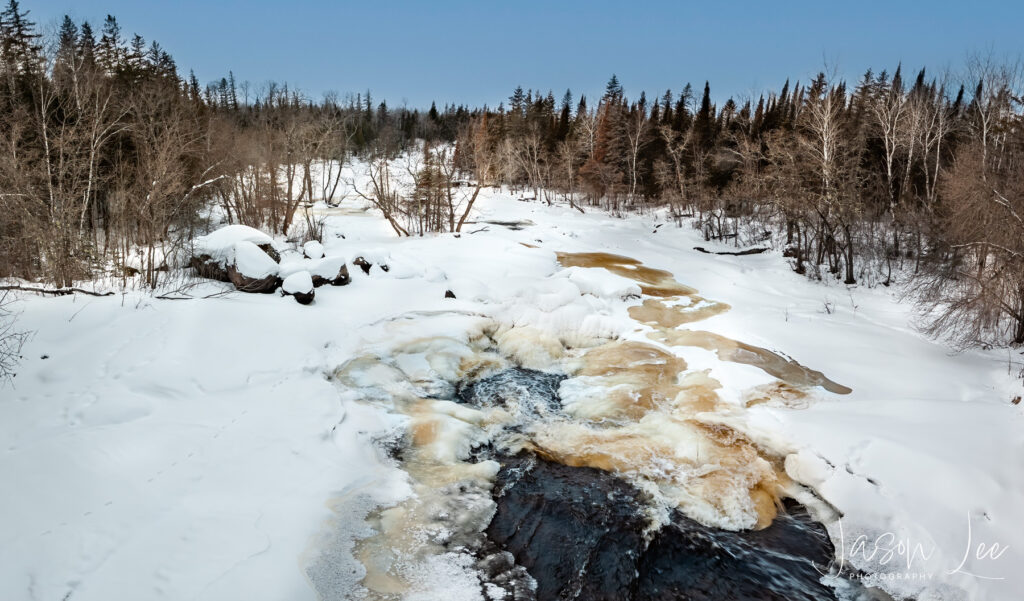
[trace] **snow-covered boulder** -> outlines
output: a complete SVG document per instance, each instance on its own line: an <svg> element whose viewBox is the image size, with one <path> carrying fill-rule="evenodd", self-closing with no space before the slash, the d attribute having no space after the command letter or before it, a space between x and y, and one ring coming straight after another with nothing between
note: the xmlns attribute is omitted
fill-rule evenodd
<svg viewBox="0 0 1024 601"><path fill-rule="evenodd" d="M306 271L299 271L285 278L282 284L282 290L285 295L293 296L298 303L305 305L310 304L314 299L315 294L313 281L310 272Z"/></svg>
<svg viewBox="0 0 1024 601"><path fill-rule="evenodd" d="M352 260L352 264L361 268L364 274L369 274L372 266L375 264L384 272L389 272L389 267L383 257L378 258L374 257L367 258L366 256L361 255Z"/></svg>
<svg viewBox="0 0 1024 601"><path fill-rule="evenodd" d="M237 242L251 242L262 250L276 262L280 262L280 255L274 246L273 239L265 233L255 228L239 224L235 224L223 227L207 235L196 239L195 246L197 254L207 254L213 257L221 256L233 248Z"/></svg>
<svg viewBox="0 0 1024 601"><path fill-rule="evenodd" d="M236 224L223 227L207 235L195 239L190 264L200 276L227 282L232 281L228 267L234 262L236 245L242 242L252 244L275 263L280 263L280 255L274 246L272 238L263 232L245 225Z"/></svg>
<svg viewBox="0 0 1024 601"><path fill-rule="evenodd" d="M358 256L353 260L353 264L361 268L365 274L369 274L372 264L362 256Z"/></svg>
<svg viewBox="0 0 1024 601"><path fill-rule="evenodd" d="M258 293L269 293L274 291L281 282L279 275L279 265L262 249L252 242L246 241L238 241L233 247L230 258L224 260L227 264L226 270L230 281L239 291Z"/></svg>
<svg viewBox="0 0 1024 601"><path fill-rule="evenodd" d="M303 253L306 258L315 260L324 257L324 248L322 244L315 240L310 240L303 245Z"/></svg>
<svg viewBox="0 0 1024 601"><path fill-rule="evenodd" d="M235 224L222 227L211 233L197 238L195 242L197 252L205 252L211 255L219 251L233 247L235 243L243 241L250 242L258 246L265 244L272 245L272 240L270 236L259 230L251 227L239 224Z"/></svg>
<svg viewBox="0 0 1024 601"><path fill-rule="evenodd" d="M335 286L343 286L349 284L351 279L347 265L343 257L325 257L318 262L310 269L313 285L317 287L327 284Z"/></svg>

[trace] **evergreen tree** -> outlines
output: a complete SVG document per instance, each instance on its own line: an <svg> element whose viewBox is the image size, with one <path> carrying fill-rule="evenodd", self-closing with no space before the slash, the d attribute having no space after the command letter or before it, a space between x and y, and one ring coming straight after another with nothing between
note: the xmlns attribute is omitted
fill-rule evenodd
<svg viewBox="0 0 1024 601"><path fill-rule="evenodd" d="M710 87L708 82L706 82L699 109L694 119L693 126L696 147L701 150L711 150L715 137L715 116L710 97Z"/></svg>
<svg viewBox="0 0 1024 601"><path fill-rule="evenodd" d="M28 19L29 11L21 11L18 0L9 0L6 9L0 13L0 56L9 70L24 73L31 72L40 65L42 47L39 41L41 37L35 30L35 23Z"/></svg>
<svg viewBox="0 0 1024 601"><path fill-rule="evenodd" d="M78 60L78 51L79 29L69 16L65 15L58 34L58 44L53 71L54 78L58 85L67 85L73 78Z"/></svg>
<svg viewBox="0 0 1024 601"><path fill-rule="evenodd" d="M623 89L616 75L613 74L607 84L604 99L616 102L622 99L623 95Z"/></svg>
<svg viewBox="0 0 1024 601"><path fill-rule="evenodd" d="M95 49L97 64L108 74L113 74L123 67L123 60L125 52L120 27L115 17L111 15L107 15L102 31L101 37Z"/></svg>

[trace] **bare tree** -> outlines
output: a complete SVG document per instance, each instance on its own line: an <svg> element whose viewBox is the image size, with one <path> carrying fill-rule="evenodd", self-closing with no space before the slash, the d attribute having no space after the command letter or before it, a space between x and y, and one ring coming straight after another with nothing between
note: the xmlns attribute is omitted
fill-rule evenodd
<svg viewBox="0 0 1024 601"><path fill-rule="evenodd" d="M16 315L11 306L14 300L9 290L0 291L0 387L15 376L15 371L21 359L20 352L30 333L16 329Z"/></svg>

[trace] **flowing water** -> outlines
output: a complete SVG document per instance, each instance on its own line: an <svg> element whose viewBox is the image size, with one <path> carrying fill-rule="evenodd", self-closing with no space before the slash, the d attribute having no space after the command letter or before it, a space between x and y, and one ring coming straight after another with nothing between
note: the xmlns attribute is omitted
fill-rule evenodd
<svg viewBox="0 0 1024 601"><path fill-rule="evenodd" d="M562 265L602 268L638 281L646 298L629 310L632 318L650 327L649 342L632 340L558 340L539 331L487 322L461 337L429 337L395 343L386 353L356 358L337 369L334 379L347 389L360 391L364 402L379 404L406 417L402 438L392 445L399 465L407 472L414 494L398 504L371 512L366 520L373 534L355 540L352 553L364 569L353 595L369 599L433 599L457 589L478 599L787 599L836 599L836 591L820 582L835 552L819 520L835 518L828 506L784 473L784 452L752 438L743 429L745 407L766 402L788 407L805 407L817 386L841 395L850 391L818 372L768 350L706 332L678 328L729 310L728 305L706 300L668 273L613 254L558 254ZM693 370L670 350L678 345L708 349L721 360L755 366L776 379L746 391L741 406L719 398L720 383L705 370ZM322 598L331 599L332 580L310 576ZM543 371L523 366L528 353L541 353L543 367Z"/></svg>

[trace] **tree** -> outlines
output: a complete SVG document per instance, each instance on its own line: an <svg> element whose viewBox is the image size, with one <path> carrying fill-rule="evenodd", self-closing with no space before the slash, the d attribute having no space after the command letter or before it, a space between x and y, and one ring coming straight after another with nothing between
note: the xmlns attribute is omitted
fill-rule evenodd
<svg viewBox="0 0 1024 601"><path fill-rule="evenodd" d="M30 11L21 11L18 0L9 0L7 6L4 11L0 12L0 56L9 72L15 73L28 74L40 68L42 47L39 41L41 36L35 32L35 24L27 18Z"/></svg>
<svg viewBox="0 0 1024 601"><path fill-rule="evenodd" d="M15 371L21 359L20 352L30 333L16 329L16 314L11 307L14 300L9 290L2 290L0 294L0 388L15 376Z"/></svg>

